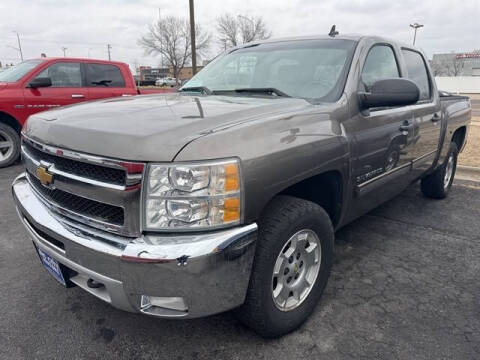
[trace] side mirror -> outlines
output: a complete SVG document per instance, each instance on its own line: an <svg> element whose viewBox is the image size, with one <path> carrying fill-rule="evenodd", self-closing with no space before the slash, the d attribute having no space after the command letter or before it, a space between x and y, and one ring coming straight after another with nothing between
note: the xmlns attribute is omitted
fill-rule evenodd
<svg viewBox="0 0 480 360"><path fill-rule="evenodd" d="M28 87L33 88L50 87L52 86L52 82L50 78L46 77L39 77L34 79L29 83Z"/></svg>
<svg viewBox="0 0 480 360"><path fill-rule="evenodd" d="M402 78L395 78L391 79L379 80L373 84L369 92L359 92L358 95L362 109L367 109L377 107L382 107L401 106L415 104L419 99L420 95L420 91L417 85L413 81Z"/></svg>

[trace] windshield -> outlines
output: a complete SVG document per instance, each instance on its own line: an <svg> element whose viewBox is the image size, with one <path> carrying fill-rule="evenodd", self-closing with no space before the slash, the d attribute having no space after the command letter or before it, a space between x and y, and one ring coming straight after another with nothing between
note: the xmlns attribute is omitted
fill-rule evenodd
<svg viewBox="0 0 480 360"><path fill-rule="evenodd" d="M21 63L15 66L11 67L4 71L0 73L0 82L15 82L19 80L24 77L27 73L33 69L43 61L41 60L30 60Z"/></svg>
<svg viewBox="0 0 480 360"><path fill-rule="evenodd" d="M220 93L224 91L232 92L237 89L253 89L272 88L291 97L329 101L337 101L343 91L347 73L355 48L356 42L348 40L302 40L260 44L235 50L217 58L183 86L183 89L204 87L214 93ZM249 91L242 91L239 95L247 95ZM258 91L250 93L258 95Z"/></svg>

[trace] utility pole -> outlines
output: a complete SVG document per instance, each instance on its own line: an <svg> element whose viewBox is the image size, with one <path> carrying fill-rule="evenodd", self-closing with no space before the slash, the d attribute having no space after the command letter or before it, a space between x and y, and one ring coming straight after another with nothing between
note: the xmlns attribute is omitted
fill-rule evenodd
<svg viewBox="0 0 480 360"><path fill-rule="evenodd" d="M107 44L108 58L110 62L111 60L111 53L110 51L112 48L111 44Z"/></svg>
<svg viewBox="0 0 480 360"><path fill-rule="evenodd" d="M18 47L18 48L13 46L7 45L6 46L18 51L20 54L21 60L23 63L23 54L21 46L21 42L20 40L19 33L16 31L11 31L17 35Z"/></svg>
<svg viewBox="0 0 480 360"><path fill-rule="evenodd" d="M191 39L191 43L192 71L192 75L195 75L197 71L196 60L196 53L195 34L195 30L194 9L194 0L189 0L190 14L190 23Z"/></svg>
<svg viewBox="0 0 480 360"><path fill-rule="evenodd" d="M22 63L24 59L23 58L23 54L21 44L19 33L16 31L13 32L16 33L17 37L18 47L19 52L20 52L21 59Z"/></svg>
<svg viewBox="0 0 480 360"><path fill-rule="evenodd" d="M414 29L414 33L413 46L415 46L416 41L417 29L422 27L425 25L421 24L416 23L408 25Z"/></svg>
<svg viewBox="0 0 480 360"><path fill-rule="evenodd" d="M66 56L66 50L69 48L65 47L62 47L61 49L63 52L65 58Z"/></svg>

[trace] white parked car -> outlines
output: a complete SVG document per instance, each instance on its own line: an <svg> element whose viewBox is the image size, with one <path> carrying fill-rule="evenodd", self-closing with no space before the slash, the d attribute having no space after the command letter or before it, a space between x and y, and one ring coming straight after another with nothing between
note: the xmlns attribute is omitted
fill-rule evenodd
<svg viewBox="0 0 480 360"><path fill-rule="evenodd" d="M158 86L169 86L173 87L176 86L177 82L175 78L171 77L166 77L164 78L160 78L156 80L155 85Z"/></svg>

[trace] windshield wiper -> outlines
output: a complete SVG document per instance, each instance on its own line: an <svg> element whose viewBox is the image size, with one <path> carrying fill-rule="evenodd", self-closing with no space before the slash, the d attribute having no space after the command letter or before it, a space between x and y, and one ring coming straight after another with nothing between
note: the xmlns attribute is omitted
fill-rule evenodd
<svg viewBox="0 0 480 360"><path fill-rule="evenodd" d="M269 87L265 87L267 88L245 88L235 89L234 91L238 93L256 93L273 94L277 96L284 97L291 97L291 96L275 88Z"/></svg>
<svg viewBox="0 0 480 360"><path fill-rule="evenodd" d="M193 87L184 87L178 90L181 92L202 92L207 95L211 95L212 93L212 92L208 87L202 86L197 86Z"/></svg>

